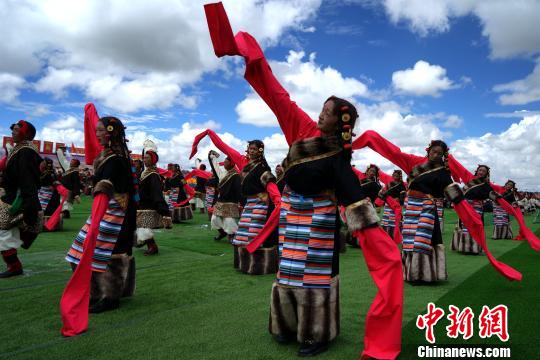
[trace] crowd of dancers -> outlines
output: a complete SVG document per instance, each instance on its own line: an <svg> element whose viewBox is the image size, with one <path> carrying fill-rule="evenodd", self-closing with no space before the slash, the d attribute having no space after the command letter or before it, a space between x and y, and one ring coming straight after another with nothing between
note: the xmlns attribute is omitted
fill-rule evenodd
<svg viewBox="0 0 540 360"><path fill-rule="evenodd" d="M207 136L219 151L206 154L209 170L202 164L185 174L178 164L169 164L166 169L157 168L159 158L157 146L150 140L144 142L142 160L132 162L123 123L116 117L99 117L92 103L85 106L85 161L93 166L91 213L67 251L66 259L74 270L61 299L63 336L74 336L87 330L89 312L97 313L118 308L121 297L132 296L135 288L135 263L133 247L147 246L144 256L156 256L159 252L153 229L171 229L174 223L190 222L194 210L208 214L215 241L229 241L233 249L232 267L248 275L276 274L271 293L269 330L278 343L299 342L299 356L313 356L325 350L340 331L339 258L347 243L362 250L370 275L379 289L365 320L363 358L394 359L400 354L404 282L422 284L448 280L443 233L443 213L446 205L454 208L459 217L451 242L451 250L464 254L484 254L494 268L509 280L521 280L521 273L492 257L488 247L483 226L484 204L489 201L493 202L494 224L492 239L513 239L509 216L516 217L520 231L515 238L527 241L534 250L540 251L540 241L525 225L515 197L516 183L510 180L502 187L490 182L490 166L480 164L472 173L451 156L449 146L442 140L431 140L424 155L407 154L375 131L366 131L353 140L353 130L359 117L355 106L347 100L332 96L324 102L318 121L314 121L293 101L274 76L256 40L249 33L241 32L234 36L221 3L204 6L216 56L242 56L246 63L245 78L274 113L289 146L287 156L273 171L265 159L265 144L259 140L250 140L246 149L233 149L211 130L205 130L194 139L190 158L197 154L199 142ZM65 172L60 181L55 177L51 159L42 160L32 141L36 131L32 123L22 120L10 126L15 146L0 163L3 193L0 204L0 249L8 270L0 274L4 278L23 274L23 267L17 255L18 248L28 249L41 230L60 231L62 218L67 218L79 199L81 188L77 160L68 161L60 151L57 159ZM390 176L371 163L364 172L351 165L352 150L369 148L391 161L397 168ZM195 188L187 182L195 178Z"/></svg>

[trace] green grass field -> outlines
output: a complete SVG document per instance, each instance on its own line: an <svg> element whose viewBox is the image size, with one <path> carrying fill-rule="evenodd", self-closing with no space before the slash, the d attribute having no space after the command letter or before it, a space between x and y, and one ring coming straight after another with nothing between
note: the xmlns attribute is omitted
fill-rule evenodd
<svg viewBox="0 0 540 360"><path fill-rule="evenodd" d="M88 332L75 338L63 338L60 333L59 299L71 273L68 264L63 259L74 237L86 219L90 206L90 198L85 198L65 223L63 232L41 234L31 249L19 252L25 268L25 276L0 280L0 305L1 311L0 358L38 359L295 359L298 345L294 344L283 346L274 342L268 332L269 299L273 276L249 276L236 272L232 266L232 247L225 241L215 243L205 215L195 214L195 219L168 231L157 231L156 236L160 251L159 256L143 257L143 249L134 249L137 266L137 289L134 298L122 300L120 310L91 316ZM475 312L475 325L482 305L506 304L509 308L510 345L514 359L536 358L539 348L536 331L540 318L537 311L540 303L540 279L537 262L540 256L533 252L525 242L488 240L492 254L523 272L524 280L520 283L509 282L493 270L484 256L464 256L450 251L450 239L457 216L451 211L446 211L444 236L447 252L448 282L427 286L405 285L405 305L403 323L403 352L399 359L416 359L417 344L426 344L423 333L415 327L416 316L425 313L427 303L431 301L447 311L449 303L461 307L470 306ZM320 355L319 359L356 359L362 348L364 317L375 293L375 288L369 276L360 250L350 248L341 258L341 332L328 351ZM496 338L483 340L476 336L468 341L452 341L444 334L447 323L443 318L436 328L437 344L486 344L504 345ZM486 229L489 240L493 228L489 224ZM486 223L491 224L491 214L486 214ZM537 224L530 224L534 232L540 228Z"/></svg>

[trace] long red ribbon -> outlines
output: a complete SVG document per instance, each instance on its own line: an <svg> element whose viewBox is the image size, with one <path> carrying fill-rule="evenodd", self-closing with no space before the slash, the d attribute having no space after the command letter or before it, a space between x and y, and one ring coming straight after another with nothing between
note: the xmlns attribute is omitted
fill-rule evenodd
<svg viewBox="0 0 540 360"><path fill-rule="evenodd" d="M48 231L53 231L57 226L61 218L61 214L63 206L69 195L69 190L64 187L63 185L59 184L55 186L56 190L60 195L61 196L61 200L60 204L44 226Z"/></svg>
<svg viewBox="0 0 540 360"><path fill-rule="evenodd" d="M95 196L92 207L91 216L91 223L83 245L83 253L79 263L76 269L65 288L60 303L60 309L63 325L61 332L63 336L69 337L78 335L86 331L88 327L90 292L90 284L92 273L91 265L97 238L99 231L99 225L107 209L109 200L108 196L104 193L100 193Z"/></svg>
<svg viewBox="0 0 540 360"><path fill-rule="evenodd" d="M255 252L261 245L273 232L278 225L279 221L281 202L281 195L278 188L276 184L272 182L269 182L266 187L266 189L272 202L273 202L275 206L264 227L263 228L252 241L252 242L245 247L251 253Z"/></svg>
<svg viewBox="0 0 540 360"><path fill-rule="evenodd" d="M536 251L540 251L540 240L526 225L522 214L520 208L515 208L508 203L507 201L502 198L498 198L497 203L508 213L514 216L518 223L520 228L518 237L519 236L527 240L531 248Z"/></svg>
<svg viewBox="0 0 540 360"><path fill-rule="evenodd" d="M506 264L495 259L489 250L486 242L485 233L482 221L477 212L465 201L461 201L460 203L454 204L454 208L459 217L462 221L474 240L482 247L489 261L496 270L509 280L521 281L522 275L520 272Z"/></svg>
<svg viewBox="0 0 540 360"><path fill-rule="evenodd" d="M92 165L95 159L103 149L96 136L96 128L99 118L97 111L93 103L89 103L85 105L84 112L85 112L84 121L84 133L85 155L85 161L87 165Z"/></svg>

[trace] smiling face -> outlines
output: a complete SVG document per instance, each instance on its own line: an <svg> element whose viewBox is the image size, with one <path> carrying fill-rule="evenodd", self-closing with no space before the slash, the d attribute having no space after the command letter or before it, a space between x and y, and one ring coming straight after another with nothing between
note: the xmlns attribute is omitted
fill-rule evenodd
<svg viewBox="0 0 540 360"><path fill-rule="evenodd" d="M394 172L392 175L394 181L400 181L402 180L402 176L401 173L397 172Z"/></svg>
<svg viewBox="0 0 540 360"><path fill-rule="evenodd" d="M262 153L262 151L260 151L258 146L255 144L250 144L247 149L248 157L251 159L249 160L254 160L260 157Z"/></svg>
<svg viewBox="0 0 540 360"><path fill-rule="evenodd" d="M484 167L479 167L477 171L477 176L480 178L485 178L488 174L488 169Z"/></svg>
<svg viewBox="0 0 540 360"><path fill-rule="evenodd" d="M433 146L429 151L428 155L428 159L430 162L437 163L442 161L443 154L444 154L442 146L436 145L438 146Z"/></svg>
<svg viewBox="0 0 540 360"><path fill-rule="evenodd" d="M280 177L283 173L283 167L281 165L277 165L275 169L276 177Z"/></svg>
<svg viewBox="0 0 540 360"><path fill-rule="evenodd" d="M507 191L512 189L514 188L514 184L513 183L509 181L509 182L506 183L504 187L505 187L505 191L506 189Z"/></svg>
<svg viewBox="0 0 540 360"><path fill-rule="evenodd" d="M317 125L319 130L326 135L332 135L336 132L337 128L338 120L338 116L334 112L335 103L331 99L330 101L325 102L323 106L322 110L319 116L319 120Z"/></svg>
<svg viewBox="0 0 540 360"><path fill-rule="evenodd" d="M97 125L96 126L96 136L99 142L102 146L107 146L109 142L110 136L110 135L107 131L104 125L101 121L98 121Z"/></svg>
<svg viewBox="0 0 540 360"><path fill-rule="evenodd" d="M366 175L369 178L374 178L376 175L376 169L373 167L372 167L367 170Z"/></svg>

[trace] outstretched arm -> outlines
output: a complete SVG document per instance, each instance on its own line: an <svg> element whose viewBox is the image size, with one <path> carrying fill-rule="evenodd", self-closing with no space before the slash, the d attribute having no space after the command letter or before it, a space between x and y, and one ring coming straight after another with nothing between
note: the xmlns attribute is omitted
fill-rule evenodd
<svg viewBox="0 0 540 360"><path fill-rule="evenodd" d="M221 151L227 155L239 168L240 170L246 165L248 161L245 156L242 155L237 151L223 142L221 139L213 130L207 129L195 137L192 147L192 151L190 156L190 160L197 152L197 147L199 143L205 136L209 136L214 145Z"/></svg>
<svg viewBox="0 0 540 360"><path fill-rule="evenodd" d="M400 148L389 141L373 130L368 130L355 140L352 145L353 149L361 149L367 146L399 167L407 173L410 173L414 166L425 161L425 157L422 157L402 152Z"/></svg>
<svg viewBox="0 0 540 360"><path fill-rule="evenodd" d="M211 38L216 56L221 57L227 55L239 55L244 57L246 64L245 78L275 114L288 143L290 146L295 140L321 135L316 124L290 97L288 93L281 85L275 77L262 51L255 38L245 32L240 32L234 36L226 13L221 3L204 5Z"/></svg>

